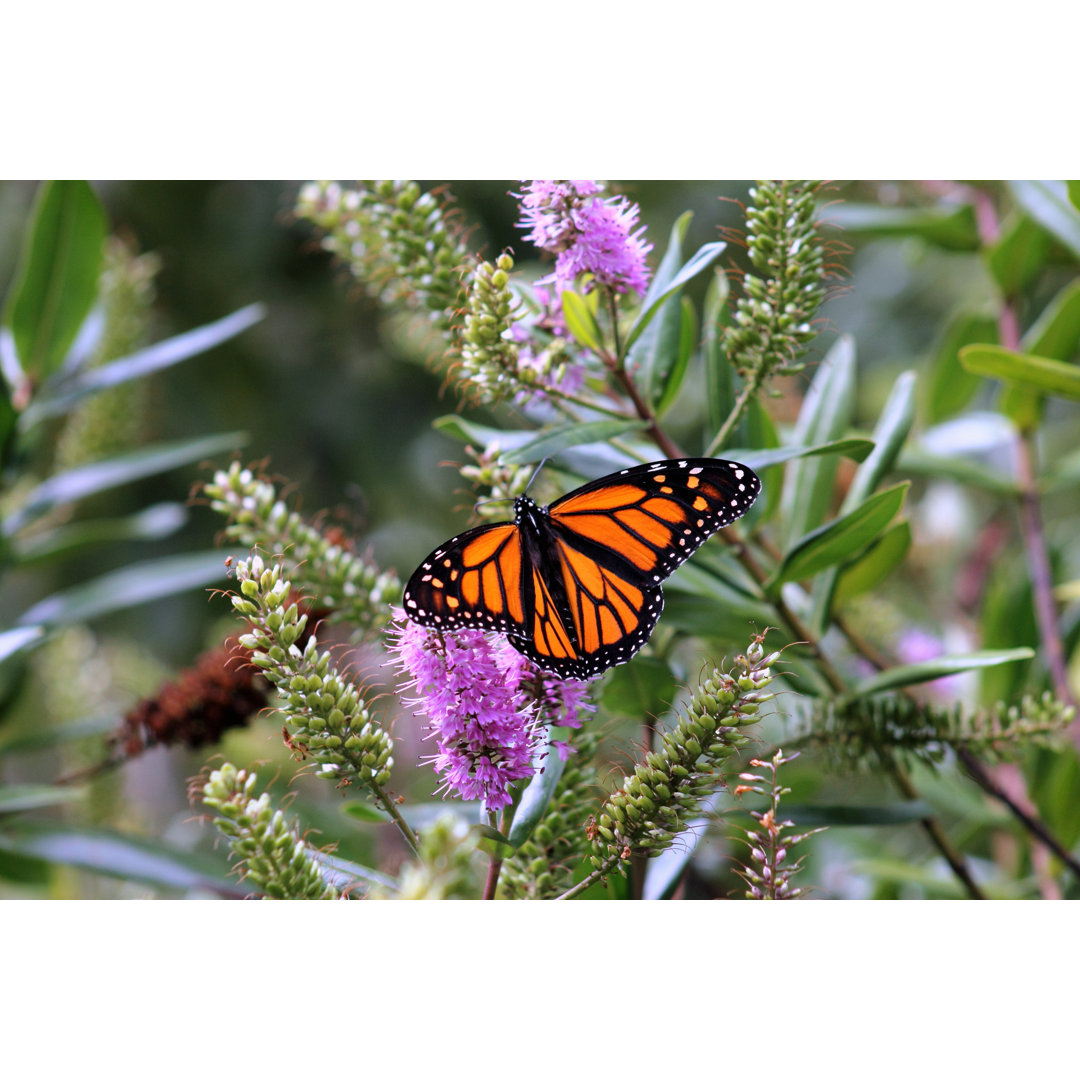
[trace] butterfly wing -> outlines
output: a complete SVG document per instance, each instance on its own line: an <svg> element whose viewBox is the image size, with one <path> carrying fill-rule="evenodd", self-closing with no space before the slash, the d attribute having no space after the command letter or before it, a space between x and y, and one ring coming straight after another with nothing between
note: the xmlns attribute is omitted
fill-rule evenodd
<svg viewBox="0 0 1080 1080"><path fill-rule="evenodd" d="M711 535L746 512L761 491L757 474L740 463L716 459L682 459L648 463L593 481L551 504L542 536L542 575L555 599L555 616L561 615L576 655L564 657L552 654L550 643L535 632L523 644L513 640L513 645L544 669L588 679L612 666L628 661L648 640L664 607L660 584Z"/></svg>
<svg viewBox="0 0 1080 1080"><path fill-rule="evenodd" d="M445 629L455 629L466 626L518 635L525 635L527 602L523 589L525 582L521 534L515 522L481 525L452 539L430 554L413 574L405 588L403 601L407 615L419 624Z"/></svg>
<svg viewBox="0 0 1080 1080"><path fill-rule="evenodd" d="M749 509L761 491L758 475L741 463L718 459L688 458L661 461L636 466L591 482L556 501L549 509L550 520L562 542L589 552L603 551L606 564L619 569L626 580L641 586L659 585L717 530L732 523Z"/></svg>

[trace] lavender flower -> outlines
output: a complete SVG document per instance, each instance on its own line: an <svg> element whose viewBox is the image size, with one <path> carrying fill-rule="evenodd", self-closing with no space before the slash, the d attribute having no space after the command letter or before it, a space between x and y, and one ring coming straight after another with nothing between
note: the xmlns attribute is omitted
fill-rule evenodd
<svg viewBox="0 0 1080 1080"><path fill-rule="evenodd" d="M560 292L582 274L593 274L593 281L586 286L586 292L598 283L620 294L632 289L644 294L651 273L645 261L653 246L643 239L644 226L637 227L639 208L624 197L602 199L596 196L602 189L594 181L533 181L524 186L520 227L529 230L525 237L540 248L556 254L556 271L539 284L554 282L556 292Z"/></svg>
<svg viewBox="0 0 1080 1080"><path fill-rule="evenodd" d="M530 663L502 637L465 628L446 634L419 626L398 611L391 632L397 665L410 676L405 689L415 690L416 696L401 699L429 719L430 736L436 740L437 752L430 759L443 782L440 790L453 792L466 800L482 799L488 810L502 809L511 802L510 788L516 781L533 775L532 759L539 737L541 704L553 724L580 728L581 714L591 708L584 703L585 685L574 680L543 680L537 692L538 679Z"/></svg>
<svg viewBox="0 0 1080 1080"><path fill-rule="evenodd" d="M431 736L436 740L437 752L430 760L443 781L441 790L450 790L465 799L482 799L489 810L504 808L512 800L509 791L513 783L532 774L531 758L537 738L535 708L521 685L527 670L527 660L513 649L494 646L489 635L469 629L443 634L422 627L398 613L393 630L398 664L411 677L407 685L417 696L402 700L429 718Z"/></svg>

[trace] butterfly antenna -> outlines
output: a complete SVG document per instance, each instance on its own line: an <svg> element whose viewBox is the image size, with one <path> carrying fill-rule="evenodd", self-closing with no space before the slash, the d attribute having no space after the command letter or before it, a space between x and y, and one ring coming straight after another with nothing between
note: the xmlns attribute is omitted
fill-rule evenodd
<svg viewBox="0 0 1080 1080"><path fill-rule="evenodd" d="M545 456L536 467L526 486L526 492L530 488L545 465L549 458Z"/></svg>

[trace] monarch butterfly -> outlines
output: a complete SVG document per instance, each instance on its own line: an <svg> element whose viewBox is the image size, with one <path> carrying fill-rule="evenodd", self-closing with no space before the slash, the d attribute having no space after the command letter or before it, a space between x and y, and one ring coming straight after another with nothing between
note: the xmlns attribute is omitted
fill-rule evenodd
<svg viewBox="0 0 1080 1080"><path fill-rule="evenodd" d="M403 593L406 615L422 625L448 630L463 627L491 629L507 635L512 646L542 669L562 677L589 679L631 658L649 638L663 609L662 582L715 532L745 514L760 493L760 480L749 467L734 461L688 457L639 465L589 482L544 508L525 495L514 500L515 520L482 525L451 539L429 555L412 575Z"/></svg>

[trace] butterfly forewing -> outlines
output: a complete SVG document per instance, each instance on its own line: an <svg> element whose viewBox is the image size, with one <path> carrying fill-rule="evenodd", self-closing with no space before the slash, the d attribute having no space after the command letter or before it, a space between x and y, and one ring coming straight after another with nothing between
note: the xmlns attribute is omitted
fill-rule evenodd
<svg viewBox="0 0 1080 1080"><path fill-rule="evenodd" d="M423 625L452 629L468 626L520 634L526 633L526 603L523 593L523 561L520 532L513 522L480 526L453 539L429 555L411 577L405 589L403 600L408 616Z"/></svg>
<svg viewBox="0 0 1080 1080"><path fill-rule="evenodd" d="M723 460L686 458L640 465L587 484L552 504L548 513L566 544L577 546L594 555L599 547L612 565L623 564L626 579L659 585L711 535L747 512L760 491L760 481L754 472L741 463Z"/></svg>

